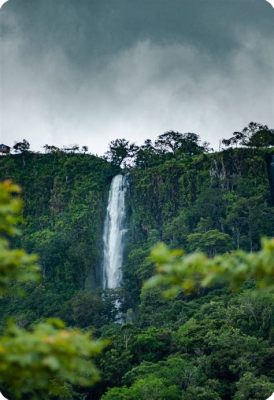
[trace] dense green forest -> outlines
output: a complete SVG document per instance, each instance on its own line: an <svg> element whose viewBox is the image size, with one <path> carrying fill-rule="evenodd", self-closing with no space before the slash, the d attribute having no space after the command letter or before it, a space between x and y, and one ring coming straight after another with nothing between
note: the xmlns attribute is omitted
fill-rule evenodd
<svg viewBox="0 0 274 400"><path fill-rule="evenodd" d="M105 157L62 151L48 145L46 154L37 154L23 147L18 153L0 157L0 180L10 179L23 187L24 213L21 225L22 235L14 240L13 245L39 255L43 276L42 283L28 283L25 288L28 295L22 299L14 295L0 300L1 323L2 327L9 316L14 316L19 326L27 328L47 317L61 317L69 326L92 330L96 338L109 338L109 344L95 361L101 373L101 382L85 390L76 386L62 398L73 399L132 400L265 400L274 390L274 300L272 291L257 292L254 280L246 280L240 290L234 291L224 284L217 284L210 288L199 288L190 293L180 292L172 299L163 298L161 287L143 287L143 283L155 274L155 266L149 255L152 247L161 240L172 248L183 248L186 253L203 252L210 257L240 249L249 252L260 251L261 237L274 237L274 168L273 129L251 125L224 142L225 149L215 152L195 134L181 134L172 131L162 135L153 143L149 139L140 148L123 140L113 141ZM127 209L127 229L123 270L122 288L101 290L102 238L109 189L112 178L121 171L128 174ZM117 311L117 298L121 307Z"/></svg>

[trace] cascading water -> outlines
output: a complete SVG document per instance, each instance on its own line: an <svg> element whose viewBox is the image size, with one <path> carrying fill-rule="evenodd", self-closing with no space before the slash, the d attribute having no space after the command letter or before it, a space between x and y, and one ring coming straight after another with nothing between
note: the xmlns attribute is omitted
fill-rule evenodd
<svg viewBox="0 0 274 400"><path fill-rule="evenodd" d="M126 232L125 223L126 212L125 205L125 198L127 187L126 176L119 174L113 178L109 193L107 212L104 226L103 243L104 247L103 256L103 288L116 288L120 286L122 276L123 248L124 237Z"/></svg>

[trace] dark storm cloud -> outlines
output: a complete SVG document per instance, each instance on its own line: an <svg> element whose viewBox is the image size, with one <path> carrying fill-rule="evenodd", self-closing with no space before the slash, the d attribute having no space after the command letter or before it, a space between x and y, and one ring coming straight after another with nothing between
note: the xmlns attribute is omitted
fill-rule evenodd
<svg viewBox="0 0 274 400"><path fill-rule="evenodd" d="M58 144L80 142L88 145L96 151L102 152L110 139L123 136L136 140L154 136L169 129L198 131L203 137L216 145L219 138L230 133L233 129L240 129L251 120L258 120L273 125L273 88L274 62L273 58L274 12L271 6L263 0L73 0L10 0L1 9L2 118L1 127L1 141L11 141L26 136L37 147L47 142Z"/></svg>

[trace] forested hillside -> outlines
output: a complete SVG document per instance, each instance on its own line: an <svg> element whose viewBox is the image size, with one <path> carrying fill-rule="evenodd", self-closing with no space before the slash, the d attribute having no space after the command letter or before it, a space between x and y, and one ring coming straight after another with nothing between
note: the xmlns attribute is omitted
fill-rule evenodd
<svg viewBox="0 0 274 400"><path fill-rule="evenodd" d="M27 250L40 254L45 279L63 283L65 287L83 288L87 286L95 286L100 284L101 240L109 187L112 177L116 174L115 168L101 158L90 155L57 153L47 154L27 153L0 158L0 168L1 180L9 178L22 186L24 202L24 215L22 244Z"/></svg>
<svg viewBox="0 0 274 400"><path fill-rule="evenodd" d="M180 159L172 159L162 164L145 169L139 168L134 169L131 174L131 190L129 195L130 213L130 229L128 251L128 261L125 267L125 277L130 287L131 296L134 284L140 283L152 273L151 269L145 260L153 243L163 241L174 248L178 247L190 252L201 250L212 256L218 253L222 253L239 248L249 251L259 250L261 237L274 235L274 216L273 197L271 193L272 184L270 167L273 151L267 150L245 149L241 148L208 154L203 153L196 156L185 156Z"/></svg>
<svg viewBox="0 0 274 400"><path fill-rule="evenodd" d="M263 400L274 391L273 371L274 367L274 304L272 292L256 293L254 281L247 281L241 291L233 292L223 285L209 289L202 289L189 295L179 294L174 300L167 300L162 297L160 288L142 289L143 283L154 274L154 265L148 257L152 246L162 240L172 248L183 248L186 252L203 251L211 257L237 249L253 252L260 249L261 238L274 236L273 157L273 148L251 146L247 148L229 148L220 152L209 152L206 144L182 151L175 149L158 153L149 141L139 149L132 147L121 157L112 149L111 160L87 154L67 154L61 151L39 154L28 152L0 157L0 180L11 179L22 186L25 206L21 237L13 243L39 255L43 273L43 283L26 285L28 296L22 299L14 297L0 300L1 323L10 315L15 316L20 326L27 327L45 317L52 316L62 317L69 325L93 329L97 337L106 337L110 339L109 345L96 361L103 379L94 387L84 391L75 387L68 399L149 400ZM124 172L128 174L126 237L122 288L102 291L101 282L103 231L109 189L112 178L117 174L131 150L135 155L134 163L125 164ZM123 323L117 323L116 301L120 301ZM165 138L159 138L158 147L166 145Z"/></svg>

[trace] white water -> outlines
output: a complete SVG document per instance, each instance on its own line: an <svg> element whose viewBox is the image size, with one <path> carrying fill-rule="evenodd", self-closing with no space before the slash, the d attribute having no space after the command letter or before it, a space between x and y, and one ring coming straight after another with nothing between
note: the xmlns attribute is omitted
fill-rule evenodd
<svg viewBox="0 0 274 400"><path fill-rule="evenodd" d="M125 205L125 196L127 187L126 182L126 177L119 174L113 178L109 193L107 212L105 221L103 239L104 248L103 257L103 288L116 288L120 286L122 276L123 248L124 236L126 232L125 225L125 218L126 214Z"/></svg>

